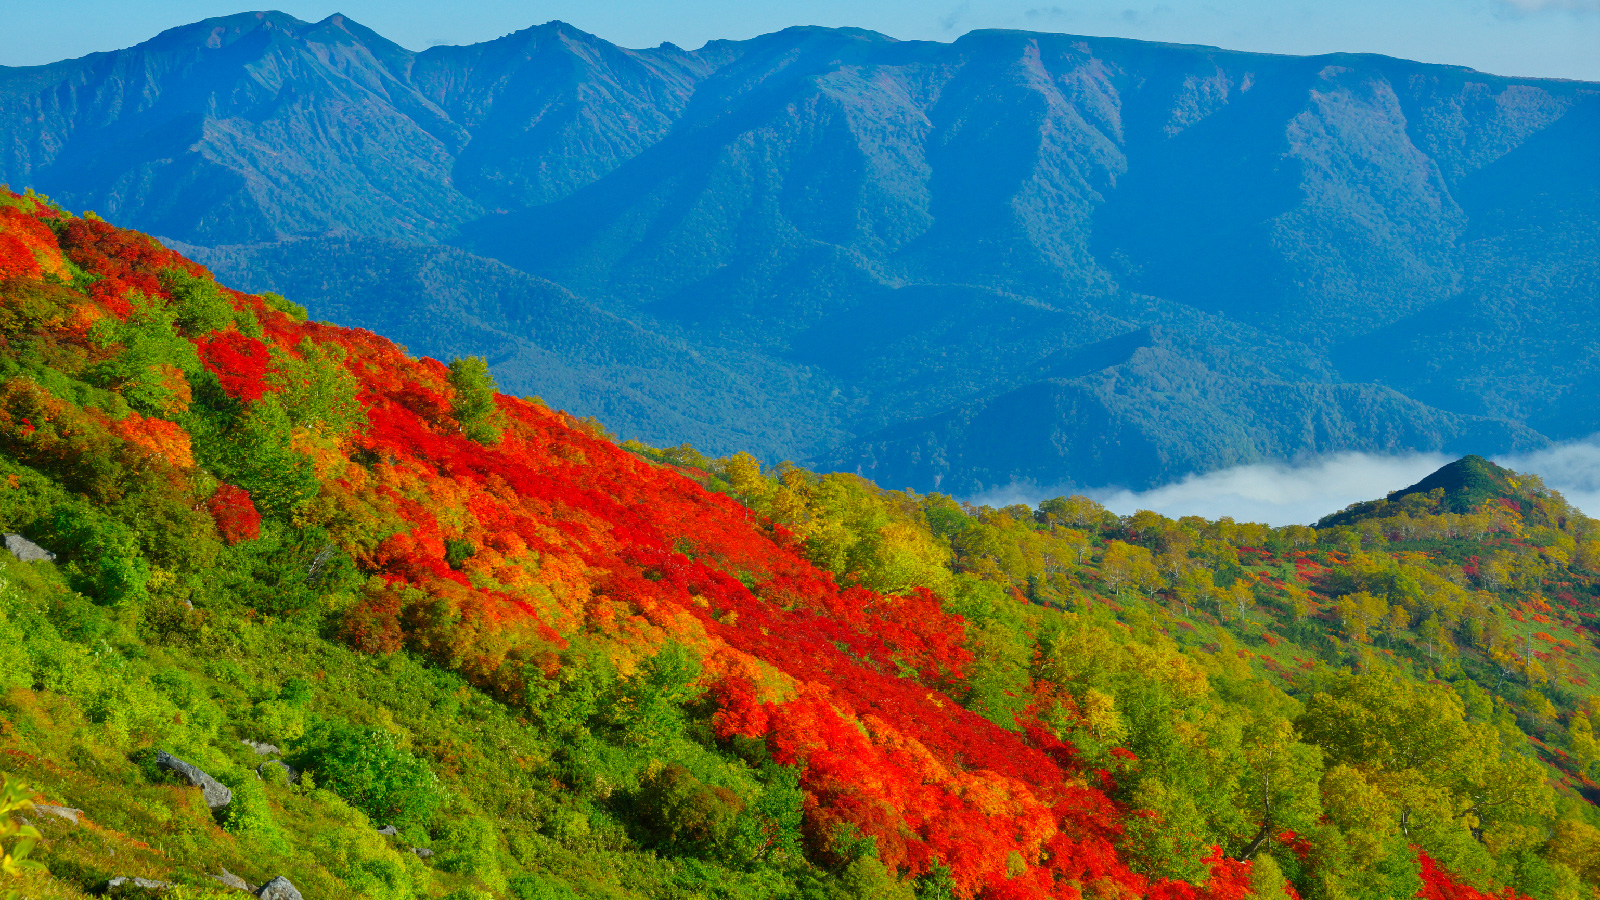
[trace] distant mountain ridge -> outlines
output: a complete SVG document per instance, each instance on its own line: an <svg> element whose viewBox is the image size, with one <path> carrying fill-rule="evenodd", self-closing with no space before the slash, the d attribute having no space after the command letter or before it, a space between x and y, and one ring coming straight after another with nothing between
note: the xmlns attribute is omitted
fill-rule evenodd
<svg viewBox="0 0 1600 900"><path fill-rule="evenodd" d="M1593 302L1600 293L1600 85L1499 76L1367 55L1291 57L1068 35L976 31L950 44L899 41L857 29L794 28L746 41L629 51L556 22L473 46L408 51L340 15L311 24L277 12L233 15L171 30L131 49L0 73L0 179L162 236L246 290L277 290L340 322L387 330L425 354L487 353L503 385L606 420L625 435L859 471L886 485L971 493L1021 480L1050 485L1143 487L1226 465L1344 450L1491 452L1528 449L1600 429ZM445 280L503 297L522 291L512 308L447 286Z"/></svg>

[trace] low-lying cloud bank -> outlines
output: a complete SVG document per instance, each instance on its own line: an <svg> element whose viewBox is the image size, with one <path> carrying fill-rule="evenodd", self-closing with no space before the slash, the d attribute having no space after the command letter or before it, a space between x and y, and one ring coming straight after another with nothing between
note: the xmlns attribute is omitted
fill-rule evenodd
<svg viewBox="0 0 1600 900"><path fill-rule="evenodd" d="M1021 484L991 491L972 498L972 502L994 506L1022 503L1032 506L1044 499L1066 493L1085 493L1122 515L1146 508L1174 518L1190 514L1213 519L1225 515L1240 521L1264 522L1272 525L1307 524L1358 501L1378 498L1415 483L1456 457L1431 453L1388 456L1360 453L1340 453L1297 464L1268 463L1247 465L1188 477L1176 483L1140 492L1111 488L1077 492L1047 489ZM1600 517L1600 435L1533 453L1498 457L1494 461L1517 471L1536 474L1587 514Z"/></svg>

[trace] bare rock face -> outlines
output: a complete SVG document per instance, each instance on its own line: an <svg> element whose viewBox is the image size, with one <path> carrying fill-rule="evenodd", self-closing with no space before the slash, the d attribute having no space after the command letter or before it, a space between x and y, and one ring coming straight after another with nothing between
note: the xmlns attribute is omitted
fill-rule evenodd
<svg viewBox="0 0 1600 900"><path fill-rule="evenodd" d="M36 803L32 805L36 812L54 816L68 821L74 825L79 824L78 816L82 814L84 810L73 808Z"/></svg>
<svg viewBox="0 0 1600 900"><path fill-rule="evenodd" d="M421 859L426 859L435 855L435 851L427 848L412 848L411 852Z"/></svg>
<svg viewBox="0 0 1600 900"><path fill-rule="evenodd" d="M232 802L231 790L197 767L164 751L159 751L155 762L159 767L175 773L189 782L193 786L201 788L207 805L213 810L222 809Z"/></svg>
<svg viewBox="0 0 1600 900"><path fill-rule="evenodd" d="M256 893L257 897L261 900L303 900L302 896L292 883L282 876L276 876L260 888Z"/></svg>
<svg viewBox="0 0 1600 900"><path fill-rule="evenodd" d="M376 829L378 834L386 836L394 836L398 834L397 828L391 824L378 829Z"/></svg>
<svg viewBox="0 0 1600 900"><path fill-rule="evenodd" d="M44 561L55 561L56 555L18 534L12 533L0 534L0 541L3 541L5 550L9 552L18 560L23 562Z"/></svg>
<svg viewBox="0 0 1600 900"><path fill-rule="evenodd" d="M250 748L258 755L266 756L269 755L281 755L281 749L270 743L256 741L247 739L242 739L240 743Z"/></svg>

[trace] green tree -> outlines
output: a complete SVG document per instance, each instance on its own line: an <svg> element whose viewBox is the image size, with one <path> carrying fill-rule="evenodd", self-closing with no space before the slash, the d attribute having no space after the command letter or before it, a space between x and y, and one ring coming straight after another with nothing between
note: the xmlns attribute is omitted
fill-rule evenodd
<svg viewBox="0 0 1600 900"><path fill-rule="evenodd" d="M469 439L485 445L499 444L503 431L503 420L495 400L497 390L484 358L474 356L454 359L449 365L449 380L453 388L452 411L463 432Z"/></svg>

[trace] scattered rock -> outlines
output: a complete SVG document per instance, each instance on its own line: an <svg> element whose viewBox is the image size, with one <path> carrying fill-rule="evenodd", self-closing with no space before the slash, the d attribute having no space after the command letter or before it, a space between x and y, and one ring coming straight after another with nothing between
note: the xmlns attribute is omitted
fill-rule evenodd
<svg viewBox="0 0 1600 900"><path fill-rule="evenodd" d="M178 774L194 786L201 788L207 806L214 810L226 807L232 800L231 790L195 766L180 759L164 751L158 751L156 765Z"/></svg>
<svg viewBox="0 0 1600 900"><path fill-rule="evenodd" d="M42 561L55 561L56 555L18 534L12 533L0 534L0 540L3 540L4 548L8 551L18 560L23 562Z"/></svg>
<svg viewBox="0 0 1600 900"><path fill-rule="evenodd" d="M78 816L84 812L80 809L34 803L33 807L36 812L52 815L68 821L75 825L79 824Z"/></svg>
<svg viewBox="0 0 1600 900"><path fill-rule="evenodd" d="M292 766L280 760L272 759L260 764L256 770L258 775L264 778L269 767L281 770L286 781L290 784L299 784L300 773Z"/></svg>
<svg viewBox="0 0 1600 900"><path fill-rule="evenodd" d="M427 848L412 848L411 852L420 858L425 859L429 858L435 855L435 851Z"/></svg>
<svg viewBox="0 0 1600 900"><path fill-rule="evenodd" d="M257 889L243 879L223 868L220 875L214 875L208 876L227 887L246 892L255 893Z"/></svg>
<svg viewBox="0 0 1600 900"><path fill-rule="evenodd" d="M283 876L276 876L257 890L256 896L262 900L303 900L302 894Z"/></svg>
<svg viewBox="0 0 1600 900"><path fill-rule="evenodd" d="M247 739L242 739L240 743L250 748L258 755L281 755L281 749L271 743L259 742Z"/></svg>
<svg viewBox="0 0 1600 900"><path fill-rule="evenodd" d="M133 887L148 890L163 890L171 887L171 883L139 877L118 876L110 879L105 886L106 891L116 890L125 887Z"/></svg>
<svg viewBox="0 0 1600 900"><path fill-rule="evenodd" d="M378 829L377 830L377 834L388 836L394 836L398 834L398 829L391 824Z"/></svg>

